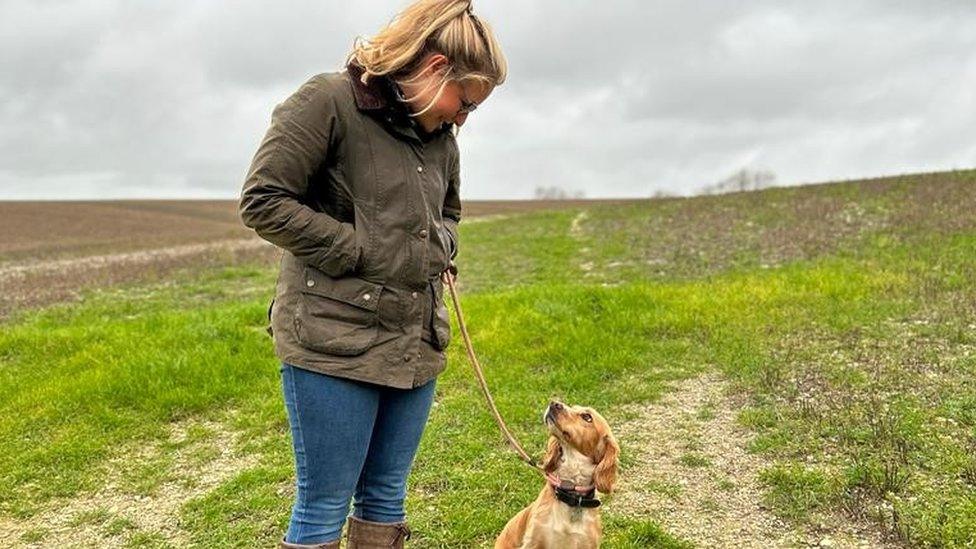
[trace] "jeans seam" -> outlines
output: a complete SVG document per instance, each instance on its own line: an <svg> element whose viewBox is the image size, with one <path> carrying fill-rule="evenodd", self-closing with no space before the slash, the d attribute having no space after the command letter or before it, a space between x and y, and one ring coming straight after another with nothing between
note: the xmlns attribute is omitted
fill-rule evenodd
<svg viewBox="0 0 976 549"><path fill-rule="evenodd" d="M295 386L294 369L292 366L289 377L289 387L295 412L295 421L302 450L301 455L302 467L307 477L310 473L308 467L304 441L304 436L301 424L301 420L297 398L297 390ZM307 510L306 499L306 491L301 489L296 480L296 488L299 493L299 508L303 510ZM295 536L297 539L301 538L302 529L304 525L304 521L299 521L298 528ZM296 458L298 457L296 451Z"/></svg>

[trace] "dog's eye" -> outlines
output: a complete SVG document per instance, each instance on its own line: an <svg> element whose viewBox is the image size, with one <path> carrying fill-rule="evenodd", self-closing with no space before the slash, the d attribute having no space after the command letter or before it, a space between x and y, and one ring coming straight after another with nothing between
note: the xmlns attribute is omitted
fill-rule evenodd
<svg viewBox="0 0 976 549"><path fill-rule="evenodd" d="M580 416L584 421L592 423L592 418L591 414L587 413L584 413Z"/></svg>

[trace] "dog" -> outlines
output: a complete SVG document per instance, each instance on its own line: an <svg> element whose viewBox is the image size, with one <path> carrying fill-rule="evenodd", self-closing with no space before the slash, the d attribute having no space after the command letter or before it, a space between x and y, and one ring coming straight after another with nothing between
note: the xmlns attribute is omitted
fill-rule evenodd
<svg viewBox="0 0 976 549"><path fill-rule="evenodd" d="M496 540L494 549L594 549L600 546L602 530L596 491L607 494L612 491L617 478L619 447L605 419L592 408L565 405L557 401L551 401L542 416L550 434L543 466L548 479L536 500L510 519Z"/></svg>

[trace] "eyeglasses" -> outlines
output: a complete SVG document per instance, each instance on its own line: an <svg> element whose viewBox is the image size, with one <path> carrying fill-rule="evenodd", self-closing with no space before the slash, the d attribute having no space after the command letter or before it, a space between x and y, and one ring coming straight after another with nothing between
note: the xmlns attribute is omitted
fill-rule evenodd
<svg viewBox="0 0 976 549"><path fill-rule="evenodd" d="M461 107L458 111L458 115L463 114L467 114L472 112L476 110L478 106L476 103L466 101L462 99L461 102Z"/></svg>
<svg viewBox="0 0 976 549"><path fill-rule="evenodd" d="M460 82L458 82L457 87L462 92L458 95L458 99L461 103L461 107L455 116L459 116L474 112L478 108L478 104L472 101L468 101L468 92Z"/></svg>
<svg viewBox="0 0 976 549"><path fill-rule="evenodd" d="M461 106L457 112L457 115L466 114L473 112L478 108L478 104L473 102L467 101L466 97L466 93L462 85L461 89L464 96L459 98Z"/></svg>

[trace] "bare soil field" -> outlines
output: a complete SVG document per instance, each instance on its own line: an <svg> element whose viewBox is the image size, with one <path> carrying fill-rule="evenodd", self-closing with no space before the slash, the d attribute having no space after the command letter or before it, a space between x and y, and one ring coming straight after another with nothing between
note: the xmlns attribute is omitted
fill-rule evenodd
<svg viewBox="0 0 976 549"><path fill-rule="evenodd" d="M0 202L0 264L33 260L58 259L124 252L248 237L252 234L238 221L235 201L212 201L141 200L137 201L23 201Z"/></svg>
<svg viewBox="0 0 976 549"><path fill-rule="evenodd" d="M280 253L276 247L256 237L251 237L165 247L125 252L59 259L40 260L20 263L10 263L0 267L0 321L18 311L54 303L79 299L86 289L135 282L149 282L161 280L179 270L190 270L221 266L256 264L267 264L276 260Z"/></svg>
<svg viewBox="0 0 976 549"><path fill-rule="evenodd" d="M115 201L0 201L0 265L16 262L87 256L253 237L253 233L242 225L238 217L236 200L119 200ZM468 201L464 203L464 217L515 213L543 209L567 208L608 203L633 203L637 200L532 200L528 201Z"/></svg>
<svg viewBox="0 0 976 549"><path fill-rule="evenodd" d="M85 289L124 283L159 280L181 269L195 269L223 265L266 264L276 261L280 252L242 225L238 217L237 200L118 200L110 201L0 201L0 320L19 310L78 298ZM546 209L569 208L587 205L639 202L635 200L533 200L529 201L473 201L464 203L464 216L468 219Z"/></svg>

